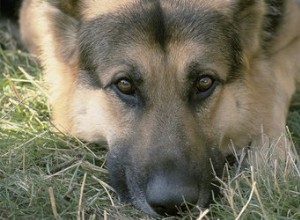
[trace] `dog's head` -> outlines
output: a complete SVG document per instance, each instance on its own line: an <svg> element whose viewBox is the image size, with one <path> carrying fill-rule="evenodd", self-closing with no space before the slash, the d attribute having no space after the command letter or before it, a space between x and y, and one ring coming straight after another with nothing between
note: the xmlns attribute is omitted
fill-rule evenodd
<svg viewBox="0 0 300 220"><path fill-rule="evenodd" d="M290 85L287 80L276 76L264 54L272 48L272 36L264 30L270 27L275 34L280 23L280 14L269 16L268 6L262 1L227 1L193 0L189 1L173 0L139 0L81 1L70 1L45 3L43 7L46 12L43 25L48 25L48 39L42 41L42 56L45 60L46 74L52 86L54 115L57 124L79 137L91 141L106 140L109 146L108 165L112 185L123 200L131 202L137 207L148 213L175 214L178 208L183 208L187 204L206 206L210 198L214 175L221 175L226 156L231 153L232 144L238 148L245 147L260 135L261 125L269 135L280 133L284 127L287 108L293 89L282 84ZM278 10L283 9L283 5L277 4Z"/></svg>

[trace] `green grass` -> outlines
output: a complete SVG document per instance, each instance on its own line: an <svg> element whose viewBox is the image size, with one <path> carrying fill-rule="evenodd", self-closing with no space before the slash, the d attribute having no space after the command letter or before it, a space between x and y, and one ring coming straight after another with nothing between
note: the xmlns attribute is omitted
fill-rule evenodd
<svg viewBox="0 0 300 220"><path fill-rule="evenodd" d="M49 108L47 104L47 93L42 81L41 68L29 54L17 50L5 32L0 30L0 39L10 42L8 49L0 49L0 219L125 219L152 219L129 205L120 203L116 195L108 185L108 177L105 162L106 149L104 145L86 144L74 138L55 132L49 118ZM185 214L177 219L197 219L202 215L203 219L300 219L300 164L288 157L288 162L283 164L279 162L267 163L261 163L245 169L234 168L226 172L226 177L220 180L222 197L217 197L208 210L196 211ZM291 108L289 118L289 125L295 144L300 143L300 105L296 100Z"/></svg>

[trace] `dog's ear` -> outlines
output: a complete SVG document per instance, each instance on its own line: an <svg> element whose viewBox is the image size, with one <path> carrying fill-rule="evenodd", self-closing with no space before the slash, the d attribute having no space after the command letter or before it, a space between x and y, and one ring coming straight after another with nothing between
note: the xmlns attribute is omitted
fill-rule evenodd
<svg viewBox="0 0 300 220"><path fill-rule="evenodd" d="M283 19L286 8L286 2L281 0L230 0L233 5L232 10L233 8L232 15L234 20L237 25L238 31L241 35L240 38L246 51L252 55L263 50L266 51L271 48L272 44L274 44L274 39L276 35L276 31L278 30Z"/></svg>
<svg viewBox="0 0 300 220"><path fill-rule="evenodd" d="M53 29L52 35L55 40L56 51L58 54L56 55L65 61L63 62L68 62L72 60L76 54L77 45L77 36L80 23L79 21L80 17L79 6L81 0L73 0L55 1L51 0L50 3L55 11L49 13L48 18L51 23Z"/></svg>
<svg viewBox="0 0 300 220"><path fill-rule="evenodd" d="M22 6L20 14L20 24L22 37L29 51L37 55L44 69L44 76L45 80L49 86L49 98L53 111L53 119L60 128L64 130L69 130L71 125L71 117L68 113L69 105L69 98L79 74L78 59L78 48L77 37L80 26L80 22L79 5L81 0L24 0Z"/></svg>
<svg viewBox="0 0 300 220"><path fill-rule="evenodd" d="M233 5L232 10L233 21L236 25L237 31L240 35L239 37L241 41L243 47L246 53L251 56L252 55L259 51L262 47L264 19L266 13L266 9L265 4L263 0L233 0Z"/></svg>
<svg viewBox="0 0 300 220"><path fill-rule="evenodd" d="M70 91L70 88L78 75L78 53L77 34L80 24L79 20L78 7L81 0L24 0L20 12L20 27L22 38L29 51L38 57L45 71L45 79L50 86L50 103L66 103L63 100L57 101L63 97L69 97L66 95L61 95L66 91Z"/></svg>
<svg viewBox="0 0 300 220"><path fill-rule="evenodd" d="M56 0L46 0L42 1L32 0L24 0L20 13L20 28L23 41L25 45L31 53L36 54L42 60L48 60L47 57L59 59L62 62L70 62L73 58L76 48L77 31L79 27L79 14L78 9L80 0L66 0L62 1Z"/></svg>

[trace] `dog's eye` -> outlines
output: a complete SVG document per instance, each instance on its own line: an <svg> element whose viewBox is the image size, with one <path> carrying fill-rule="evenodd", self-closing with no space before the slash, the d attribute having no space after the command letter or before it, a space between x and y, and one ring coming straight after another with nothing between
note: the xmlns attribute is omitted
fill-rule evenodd
<svg viewBox="0 0 300 220"><path fill-rule="evenodd" d="M132 82L130 80L126 79L123 79L119 80L116 84L117 87L120 92L127 95L132 95L135 91L135 89Z"/></svg>
<svg viewBox="0 0 300 220"><path fill-rule="evenodd" d="M202 75L198 76L198 77L194 83L190 94L189 95L189 99L193 104L195 103L199 103L201 102L212 94L217 86L218 84L219 86L220 81L217 76L213 75L213 73L208 73L211 75Z"/></svg>
<svg viewBox="0 0 300 220"><path fill-rule="evenodd" d="M201 92L205 92L211 88L214 84L214 79L210 78L212 77L207 76L203 76L201 77L197 80L196 87L198 91L198 92L203 93Z"/></svg>

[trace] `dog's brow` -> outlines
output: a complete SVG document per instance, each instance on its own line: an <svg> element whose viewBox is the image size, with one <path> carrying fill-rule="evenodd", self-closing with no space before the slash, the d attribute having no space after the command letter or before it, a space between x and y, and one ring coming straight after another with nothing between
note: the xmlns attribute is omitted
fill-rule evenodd
<svg viewBox="0 0 300 220"><path fill-rule="evenodd" d="M197 78L199 75L199 73L203 71L203 67L197 62L194 61L192 62L187 66L186 70L188 74L188 79L192 80Z"/></svg>
<svg viewBox="0 0 300 220"><path fill-rule="evenodd" d="M143 83L143 78L140 70L137 66L132 64L133 62L132 63L124 64L124 63L117 65L111 65L99 67L96 72L91 74L92 75L97 75L96 78L101 82L102 88L104 88L110 85L121 78L128 78L133 81L136 85Z"/></svg>
<svg viewBox="0 0 300 220"><path fill-rule="evenodd" d="M131 71L130 75L132 79L133 80L137 83L139 83L139 84L143 82L143 78L141 73L139 69L138 68L134 68L132 72Z"/></svg>

